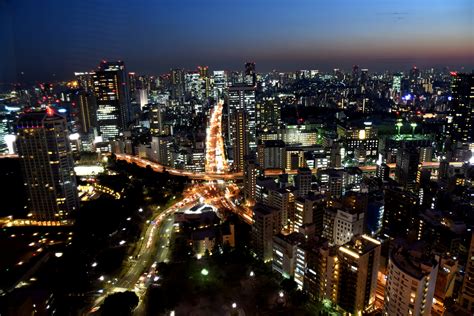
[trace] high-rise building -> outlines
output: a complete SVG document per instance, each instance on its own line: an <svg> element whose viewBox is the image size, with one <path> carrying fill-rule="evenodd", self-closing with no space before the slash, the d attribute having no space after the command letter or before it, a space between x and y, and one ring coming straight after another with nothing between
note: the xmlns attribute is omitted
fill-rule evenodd
<svg viewBox="0 0 474 316"><path fill-rule="evenodd" d="M418 197L413 193L396 188L387 188L384 193L384 210L382 226L386 233L387 234L392 237L403 236L407 234L417 214Z"/></svg>
<svg viewBox="0 0 474 316"><path fill-rule="evenodd" d="M393 93L395 94L399 94L401 91L401 84L403 76L401 73L397 73L393 75L392 88Z"/></svg>
<svg viewBox="0 0 474 316"><path fill-rule="evenodd" d="M251 151L256 150L257 143L256 142L256 115L255 92L255 88L248 86L243 86L233 86L228 88L228 116L229 120L228 125L228 140L229 144L232 144L232 141L236 132L235 128L235 124L232 120L236 111L246 111L248 118L248 123L247 130L249 137L249 146Z"/></svg>
<svg viewBox="0 0 474 316"><path fill-rule="evenodd" d="M258 257L266 262L272 260L272 246L273 236L280 233L282 227L281 224L281 212L274 208L257 203L254 208L253 213L252 238L253 248Z"/></svg>
<svg viewBox="0 0 474 316"><path fill-rule="evenodd" d="M294 219L295 217L294 230L296 231L302 226L308 224L312 224L314 221L314 210L318 205L324 201L324 196L320 195L309 194L309 195L297 197L295 200L295 214Z"/></svg>
<svg viewBox="0 0 474 316"><path fill-rule="evenodd" d="M302 167L304 168L298 168L297 170L297 174L295 177L295 186L297 190L297 195L300 196L304 196L308 194L311 190L312 176L311 170L308 168Z"/></svg>
<svg viewBox="0 0 474 316"><path fill-rule="evenodd" d="M351 210L343 209L345 210L338 209L334 218L333 235L332 241L337 245L343 245L351 240L355 236L363 234L365 217L364 219L365 213L360 211L355 210Z"/></svg>
<svg viewBox="0 0 474 316"><path fill-rule="evenodd" d="M152 160L153 160L165 166L172 166L173 162L172 156L173 138L169 136L153 136L152 139L151 146L152 156Z"/></svg>
<svg viewBox="0 0 474 316"><path fill-rule="evenodd" d="M172 69L171 72L171 98L179 101L184 102L185 90L185 73L183 69Z"/></svg>
<svg viewBox="0 0 474 316"><path fill-rule="evenodd" d="M310 239L306 242L298 245L296 255L297 259L296 263L294 279L299 289L303 289L315 300L321 301L325 298L331 299L335 299L337 292L337 286L333 277L335 273L334 269L337 263L336 248L329 248L327 241L323 238Z"/></svg>
<svg viewBox="0 0 474 316"><path fill-rule="evenodd" d="M97 102L97 121L99 130L104 140L114 139L127 129L130 119L131 111L129 87L128 80L128 76L125 70L124 62L120 61L116 62L108 62L104 61L100 63L99 70L93 74L93 82L94 92Z"/></svg>
<svg viewBox="0 0 474 316"><path fill-rule="evenodd" d="M248 121L248 117L247 113L243 110L238 110L233 113L232 121L234 128L235 133L233 139L233 166L236 171L240 171L244 170L244 164L245 158L249 153L248 128L247 130Z"/></svg>
<svg viewBox="0 0 474 316"><path fill-rule="evenodd" d="M92 134L97 124L97 114L96 101L95 97L91 94L82 89L77 90L72 92L71 97L71 103L72 107L71 114L77 128L77 132L82 136Z"/></svg>
<svg viewBox="0 0 474 316"><path fill-rule="evenodd" d="M452 73L452 85L451 83L452 99L450 105L450 114L448 117L448 125L447 132L453 141L464 143L469 143L474 141L474 74L470 74Z"/></svg>
<svg viewBox="0 0 474 316"><path fill-rule="evenodd" d="M149 119L150 121L150 134L153 136L161 136L166 134L163 124L163 110L164 106L160 104L151 104L150 107Z"/></svg>
<svg viewBox="0 0 474 316"><path fill-rule="evenodd" d="M391 251L389 258L388 267L387 280L384 297L384 315L390 316L395 315L403 316L406 315L413 315L426 316L431 315L431 309L435 290L438 267L438 263L433 259L423 257L421 253L416 254L408 249L401 247L397 247Z"/></svg>
<svg viewBox="0 0 474 316"><path fill-rule="evenodd" d="M249 86L250 86L254 87L256 84L256 80L255 63L253 62L247 62L245 65L244 83Z"/></svg>
<svg viewBox="0 0 474 316"><path fill-rule="evenodd" d="M245 159L244 166L244 176L243 180L244 184L244 196L246 200L255 201L256 197L256 181L258 174L258 166L255 161L256 160L250 159Z"/></svg>
<svg viewBox="0 0 474 316"><path fill-rule="evenodd" d="M277 209L281 212L282 227L287 228L289 224L290 200L290 196L291 194L289 190L285 188L275 188L273 187L268 189L268 205L269 205Z"/></svg>
<svg viewBox="0 0 474 316"><path fill-rule="evenodd" d="M257 155L260 166L264 169L281 169L285 168L285 143L280 140L268 140L258 145L258 151Z"/></svg>
<svg viewBox="0 0 474 316"><path fill-rule="evenodd" d="M465 273L460 294L459 305L464 309L471 313L474 313L474 232L471 237L469 252L467 259L467 263L465 269Z"/></svg>
<svg viewBox="0 0 474 316"><path fill-rule="evenodd" d="M294 276L296 266L297 258L297 247L305 241L304 235L295 232L288 235L286 235L279 233L273 237L273 250L272 269L278 272L284 277L288 278Z"/></svg>
<svg viewBox="0 0 474 316"><path fill-rule="evenodd" d="M18 155L19 155L24 181L28 194L28 206L33 219L54 223L69 218L72 212L79 208L79 199L77 193L76 180L74 170L74 163L70 145L66 119L54 112L51 107L45 111L24 113L20 117L16 126Z"/></svg>
<svg viewBox="0 0 474 316"><path fill-rule="evenodd" d="M213 92L214 98L218 99L223 97L224 94L227 88L227 75L225 71L221 70L222 71L213 71L213 77L212 75L213 83L213 88L214 86Z"/></svg>
<svg viewBox="0 0 474 316"><path fill-rule="evenodd" d="M334 277L336 279L337 289L336 304L346 312L355 315L360 315L365 311L373 307L375 300L375 294L380 257L381 247L381 243L377 240L363 234L362 236L338 248L338 262Z"/></svg>
<svg viewBox="0 0 474 316"><path fill-rule="evenodd" d="M414 148L400 148L397 153L396 165L396 169L395 173L396 179L405 189L411 189L415 188L416 184L416 179L418 171L420 156L419 152Z"/></svg>

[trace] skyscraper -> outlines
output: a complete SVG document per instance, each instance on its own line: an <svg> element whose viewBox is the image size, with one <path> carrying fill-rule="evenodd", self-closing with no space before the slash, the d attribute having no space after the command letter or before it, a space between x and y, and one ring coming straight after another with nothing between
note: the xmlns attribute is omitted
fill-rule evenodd
<svg viewBox="0 0 474 316"><path fill-rule="evenodd" d="M451 89L452 91L452 98L450 106L450 114L448 117L448 127L447 132L454 142L469 143L474 141L474 74L451 73L452 77Z"/></svg>
<svg viewBox="0 0 474 316"><path fill-rule="evenodd" d="M232 141L236 132L235 129L235 123L232 119L234 116L234 112L241 110L247 111L248 123L247 130L249 137L249 146L251 151L255 150L257 145L256 140L256 123L255 88L247 86L233 86L228 88L229 95L228 104L229 129L228 134L228 140L231 145Z"/></svg>
<svg viewBox="0 0 474 316"><path fill-rule="evenodd" d="M474 233L472 233L468 257L463 281L460 296L460 304L462 308L474 314Z"/></svg>
<svg viewBox="0 0 474 316"><path fill-rule="evenodd" d="M295 177L295 186L297 190L297 195L300 196L304 196L308 194L311 189L312 175L311 170L308 168L298 168L297 170L297 174Z"/></svg>
<svg viewBox="0 0 474 316"><path fill-rule="evenodd" d="M165 133L163 126L163 110L164 106L160 104L154 104L150 105L150 114L149 112L150 118L150 132L151 136L157 136L164 135Z"/></svg>
<svg viewBox="0 0 474 316"><path fill-rule="evenodd" d="M244 179L243 177L244 185L244 196L246 200L256 201L255 200L256 196L256 180L258 173L258 166L255 161L256 160L250 159L245 159L244 166Z"/></svg>
<svg viewBox="0 0 474 316"><path fill-rule="evenodd" d="M431 309L435 288L438 269L438 263L433 259L424 258L421 253L414 254L414 252L400 247L392 250L389 257L388 267L387 282L385 289L384 315L413 315L426 316L431 315Z"/></svg>
<svg viewBox="0 0 474 316"><path fill-rule="evenodd" d="M256 84L256 80L255 63L253 62L247 62L245 65L244 83L249 86L250 86L254 87Z"/></svg>
<svg viewBox="0 0 474 316"><path fill-rule="evenodd" d="M171 71L171 96L173 99L183 101L183 99L185 95L185 73L183 69L174 69L172 70Z"/></svg>
<svg viewBox="0 0 474 316"><path fill-rule="evenodd" d="M265 261L270 261L272 258L272 244L273 236L279 233L282 227L281 222L281 211L277 209L261 204L256 204L253 211L252 240L254 250L258 257Z"/></svg>
<svg viewBox="0 0 474 316"><path fill-rule="evenodd" d="M237 171L242 171L244 168L244 160L247 155L249 150L248 133L247 127L248 123L248 118L247 113L243 110L239 110L234 112L232 120L234 122L235 134L233 138L233 149L234 169Z"/></svg>
<svg viewBox="0 0 474 316"><path fill-rule="evenodd" d="M54 112L51 107L45 111L24 113L20 116L16 127L18 152L25 184L28 194L28 206L33 219L54 223L68 218L74 210L79 209L79 201L77 193L73 159L69 141L66 119Z"/></svg>
<svg viewBox="0 0 474 316"><path fill-rule="evenodd" d="M396 180L406 189L413 189L416 184L416 179L418 170L420 155L416 148L402 148L397 151L396 168L396 173L395 171Z"/></svg>
<svg viewBox="0 0 474 316"><path fill-rule="evenodd" d="M97 100L97 121L100 132L104 140L112 139L118 136L126 130L130 119L130 97L128 80L128 76L125 70L124 62L120 61L116 62L110 62L102 61L97 72L93 76L94 93Z"/></svg>
<svg viewBox="0 0 474 316"><path fill-rule="evenodd" d="M364 310L370 309L373 305L375 301L375 294L380 257L381 245L379 241L368 236L362 235L362 236L339 248L338 253L339 261L334 278L335 277L337 285L337 305L352 315L361 315Z"/></svg>

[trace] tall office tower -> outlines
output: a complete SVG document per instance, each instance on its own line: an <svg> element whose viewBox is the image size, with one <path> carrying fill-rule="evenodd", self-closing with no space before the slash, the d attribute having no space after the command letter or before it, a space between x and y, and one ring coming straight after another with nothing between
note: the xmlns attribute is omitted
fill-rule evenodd
<svg viewBox="0 0 474 316"><path fill-rule="evenodd" d="M253 62L247 62L245 65L244 82L246 85L254 87L256 84L256 80L255 63Z"/></svg>
<svg viewBox="0 0 474 316"><path fill-rule="evenodd" d="M258 150L257 155L260 166L264 169L283 169L285 160L285 143L280 140L268 140L258 145Z"/></svg>
<svg viewBox="0 0 474 316"><path fill-rule="evenodd" d="M182 102L184 102L185 90L185 73L183 69L172 69L171 72L171 96L174 100L178 100Z"/></svg>
<svg viewBox="0 0 474 316"><path fill-rule="evenodd" d="M299 196L303 196L307 195L310 191L311 190L312 176L311 170L308 168L304 167L302 168L298 168L297 170L297 174L295 177L295 186L297 191L297 195Z"/></svg>
<svg viewBox="0 0 474 316"><path fill-rule="evenodd" d="M77 90L72 92L71 97L71 103L72 107L71 114L76 125L77 131L83 138L87 135L93 134L95 128L97 123L97 114L96 101L95 97L91 94L82 89Z"/></svg>
<svg viewBox="0 0 474 316"><path fill-rule="evenodd" d="M253 213L252 238L253 248L258 257L266 262L272 260L272 246L273 236L279 233L282 229L281 222L281 212L274 208L257 203L254 208Z"/></svg>
<svg viewBox="0 0 474 316"><path fill-rule="evenodd" d="M382 226L386 234L387 234L391 237L406 236L415 219L417 214L418 196L410 192L402 190L398 188L387 188L384 192L384 210Z"/></svg>
<svg viewBox="0 0 474 316"><path fill-rule="evenodd" d="M136 98L140 96L139 95L138 96L137 91L140 87L137 85L140 83L135 73L136 72L129 72L128 75L129 88L130 98L131 101L135 101Z"/></svg>
<svg viewBox="0 0 474 316"><path fill-rule="evenodd" d="M290 200L291 200L290 196L291 194L289 190L285 188L275 188L273 187L268 189L268 199L267 204L277 209L281 212L281 218L282 222L281 224L283 228L287 228L291 226L289 222ZM291 227L289 231L292 231Z"/></svg>
<svg viewBox="0 0 474 316"><path fill-rule="evenodd" d="M231 120L234 126L235 133L233 139L233 166L236 171L243 171L245 158L249 153L249 147L248 128L247 130L248 122L248 117L247 113L243 110L238 110L233 113L233 116Z"/></svg>
<svg viewBox="0 0 474 316"><path fill-rule="evenodd" d="M215 99L219 99L223 97L225 92L227 89L227 75L225 71L221 70L219 71L213 71L212 79L213 83L213 94Z"/></svg>
<svg viewBox="0 0 474 316"><path fill-rule="evenodd" d="M24 178L24 182L28 193L28 207L35 220L54 222L67 219L73 211L79 209L79 199L78 199L74 169L74 163L70 146L66 119L55 113L51 107L45 111L24 113L20 116L16 128L18 153Z"/></svg>
<svg viewBox="0 0 474 316"><path fill-rule="evenodd" d="M353 84L357 84L359 80L360 74L360 69L358 65L353 65L352 70L352 82Z"/></svg>
<svg viewBox="0 0 474 316"><path fill-rule="evenodd" d="M116 62L108 62L104 61L99 65L99 69L93 76L94 93L97 101L97 121L99 130L104 140L114 139L126 130L130 119L130 99L128 77L125 68L124 62L120 61Z"/></svg>
<svg viewBox="0 0 474 316"><path fill-rule="evenodd" d="M245 159L244 168L244 175L243 179L244 185L244 198L247 200L251 201L255 201L256 197L256 181L258 174L258 166L255 161L256 160L250 159Z"/></svg>
<svg viewBox="0 0 474 316"><path fill-rule="evenodd" d="M83 88L86 92L93 92L93 86L94 88L93 79L94 72L75 72L74 74L79 86Z"/></svg>
<svg viewBox="0 0 474 316"><path fill-rule="evenodd" d="M150 118L150 132L151 136L158 136L165 135L165 131L163 125L163 108L164 106L160 104L153 104L151 105Z"/></svg>
<svg viewBox="0 0 474 316"><path fill-rule="evenodd" d="M397 73L393 75L392 86L392 93L395 95L400 93L401 91L401 84L403 75L401 73Z"/></svg>
<svg viewBox="0 0 474 316"><path fill-rule="evenodd" d="M474 74L470 74L452 73L452 81L451 85L452 95L452 99L450 105L450 114L448 117L448 124L447 133L453 141L463 143L470 143L474 141Z"/></svg>
<svg viewBox="0 0 474 316"><path fill-rule="evenodd" d="M420 76L420 71L415 65L412 69L410 69L409 76L410 84L413 85L411 86L416 85L417 81Z"/></svg>
<svg viewBox="0 0 474 316"><path fill-rule="evenodd" d="M235 127L231 119L236 111L242 110L247 112L248 120L248 125L247 129L249 137L249 146L251 151L256 150L257 143L256 142L256 117L255 92L255 88L247 86L233 86L228 88L228 113L229 121L228 125L229 129L228 134L228 140L229 144L232 144L232 140L236 132Z"/></svg>
<svg viewBox="0 0 474 316"><path fill-rule="evenodd" d="M277 97L272 96L270 97L265 97L260 101L256 103L256 113L257 131L263 131L267 129L270 130L275 129L279 127L281 123L281 113L282 101Z"/></svg>
<svg viewBox="0 0 474 316"><path fill-rule="evenodd" d="M406 249L402 246L393 249L389 255L387 279L384 296L384 315L390 316L395 315L413 315L426 316L431 315L431 309L435 290L438 267L438 263L432 258L425 258L421 252L415 252L410 249Z"/></svg>
<svg viewBox="0 0 474 316"><path fill-rule="evenodd" d="M459 304L462 308L471 313L474 313L474 232L471 237L468 259L465 269L465 273L460 294Z"/></svg>
<svg viewBox="0 0 474 316"><path fill-rule="evenodd" d="M337 292L336 301L337 305L347 312L353 315L360 315L365 311L372 308L375 301L375 294L380 257L381 247L381 243L377 240L363 234L362 236L342 246L338 250L338 267L334 276L337 281Z"/></svg>
<svg viewBox="0 0 474 316"><path fill-rule="evenodd" d="M395 173L396 179L405 189L411 190L415 188L416 184L416 179L418 171L420 155L417 149L413 148L400 148L397 153L396 165L396 169Z"/></svg>

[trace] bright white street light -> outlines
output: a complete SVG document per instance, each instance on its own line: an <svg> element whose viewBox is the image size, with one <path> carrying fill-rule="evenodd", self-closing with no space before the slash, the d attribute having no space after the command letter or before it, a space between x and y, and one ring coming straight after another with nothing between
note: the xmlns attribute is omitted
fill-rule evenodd
<svg viewBox="0 0 474 316"><path fill-rule="evenodd" d="M92 267L96 267L97 266L97 262L93 262L91 265Z"/></svg>
<svg viewBox="0 0 474 316"><path fill-rule="evenodd" d="M234 303L232 303L232 307L234 310L237 306L237 305L234 301Z"/></svg>

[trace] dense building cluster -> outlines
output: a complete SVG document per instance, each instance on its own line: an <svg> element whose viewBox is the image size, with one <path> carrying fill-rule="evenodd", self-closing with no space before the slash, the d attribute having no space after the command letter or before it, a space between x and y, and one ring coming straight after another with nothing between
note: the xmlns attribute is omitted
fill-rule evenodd
<svg viewBox="0 0 474 316"><path fill-rule="evenodd" d="M72 81L40 84L31 88L16 86L2 95L0 103L0 150L6 154L17 154L21 162L31 218L54 225L68 220L79 206L74 169L74 157L82 152L131 155L173 170L189 171L188 175L222 175L242 186L241 193L233 202L252 218L252 248L255 255L284 277L293 278L298 287L315 300L331 304L342 313L357 315L380 312L386 315L441 315L474 313L474 154L474 74L414 67L405 73L372 73L355 65L349 72L338 69L328 73L315 70L257 73L255 63L247 62L241 71L212 70L200 65L194 72L176 68L160 76L137 75L126 70L124 62L102 61L96 70L76 73ZM233 232L218 233L194 219L200 234L187 227L196 252L201 255L214 247L214 239L239 239ZM183 212L181 221L187 223L191 215Z"/></svg>

